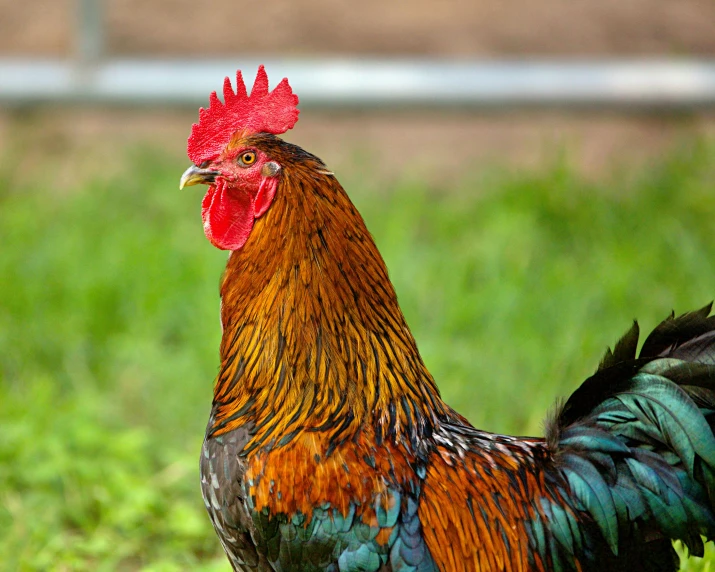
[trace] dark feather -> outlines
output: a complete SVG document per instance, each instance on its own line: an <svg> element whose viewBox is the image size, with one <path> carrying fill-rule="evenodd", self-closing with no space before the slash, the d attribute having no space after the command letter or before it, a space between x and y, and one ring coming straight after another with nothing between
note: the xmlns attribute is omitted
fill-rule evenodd
<svg viewBox="0 0 715 572"><path fill-rule="evenodd" d="M639 335L639 326L637 321L634 321L632 326L626 334L618 341L613 350L608 348L599 365L598 370L602 370L616 365L622 362L631 361L635 359Z"/></svg>
<svg viewBox="0 0 715 572"><path fill-rule="evenodd" d="M712 302L699 310L684 314L676 318L673 313L656 327L646 339L641 349L640 356L650 358L659 356L664 357L669 355L683 343L691 341L708 332L715 330L715 317L708 317L712 308Z"/></svg>

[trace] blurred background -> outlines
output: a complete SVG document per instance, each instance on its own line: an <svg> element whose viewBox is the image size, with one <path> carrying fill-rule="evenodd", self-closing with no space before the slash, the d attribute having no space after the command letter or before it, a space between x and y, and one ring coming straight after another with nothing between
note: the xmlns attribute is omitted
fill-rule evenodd
<svg viewBox="0 0 715 572"><path fill-rule="evenodd" d="M324 0L286 2L122 0L0 1L0 570L229 570L200 500L197 460L218 363L218 281L227 257L205 241L199 219L201 191L178 191L178 179L187 166L186 137L209 93L241 67L249 84L259 63L265 63L273 85L286 74L301 98L301 121L286 137L324 159L345 186L373 232L422 353L448 401L480 428L504 433L541 434L541 419L556 397L568 395L595 368L602 353L637 317L648 330L674 308L678 313L704 305L715 297L715 196L715 4L712 0L490 1L396 2ZM684 559L684 570L706 570L715 559Z"/></svg>

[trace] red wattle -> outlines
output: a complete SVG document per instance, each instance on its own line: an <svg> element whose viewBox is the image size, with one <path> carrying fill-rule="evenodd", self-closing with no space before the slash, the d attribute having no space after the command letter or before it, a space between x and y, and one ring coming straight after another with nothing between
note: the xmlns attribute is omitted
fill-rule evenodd
<svg viewBox="0 0 715 572"><path fill-rule="evenodd" d="M275 177L269 177L262 180L255 198L254 205L255 212L254 217L258 218L264 214L271 204L275 195L278 183L278 179Z"/></svg>
<svg viewBox="0 0 715 572"><path fill-rule="evenodd" d="M202 202L202 216L205 235L215 247L225 250L238 250L245 244L251 232L255 215L254 202L250 194L246 191L235 189L229 192L223 179L219 179L216 184L210 187Z"/></svg>

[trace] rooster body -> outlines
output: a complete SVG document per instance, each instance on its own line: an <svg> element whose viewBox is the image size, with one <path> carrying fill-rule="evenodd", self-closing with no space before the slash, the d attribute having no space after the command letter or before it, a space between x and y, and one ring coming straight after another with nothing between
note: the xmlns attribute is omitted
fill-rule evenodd
<svg viewBox="0 0 715 572"><path fill-rule="evenodd" d="M712 429L715 406L715 321L706 309L666 320L649 335L637 357L638 329L634 326L547 424L546 439L517 438L478 431L441 400L436 384L424 365L400 309L384 263L361 217L336 179L318 158L272 135L290 127L235 127L220 147L209 136L210 113L221 113L214 101L189 141L193 163L181 184L211 184L203 205L204 228L214 245L232 250L221 285L221 363L201 458L202 493L214 526L234 570L429 571L446 570L675 570L678 562L670 539L682 539L694 554L703 554L701 535L711 539L715 530L715 440ZM244 91L240 75L237 94L225 87L227 110ZM206 141L211 141L211 153L201 154ZM263 86L262 68L255 85Z"/></svg>

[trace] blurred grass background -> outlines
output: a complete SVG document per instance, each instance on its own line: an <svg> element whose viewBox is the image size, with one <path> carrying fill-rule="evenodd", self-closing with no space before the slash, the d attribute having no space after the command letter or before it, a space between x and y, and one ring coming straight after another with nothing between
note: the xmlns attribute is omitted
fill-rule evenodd
<svg viewBox="0 0 715 572"><path fill-rule="evenodd" d="M218 281L227 257L204 240L199 217L200 192L175 190L184 165L153 148L126 152L132 175L79 175L69 191L48 193L48 172L16 169L17 158L7 153L0 161L0 515L0 570L229 570L200 500L198 457L218 362ZM355 173L340 177L373 232L422 353L447 400L481 429L516 434L541 434L542 417L558 396L566 396L595 369L601 354L638 316L644 329L650 329L672 309L681 312L704 305L715 297L715 196L715 139L690 138L638 169L614 168L595 179L583 176L563 153L537 168L468 170L455 184L427 183L406 173L390 188ZM683 561L686 570L710 570L715 554L710 547L711 559Z"/></svg>

